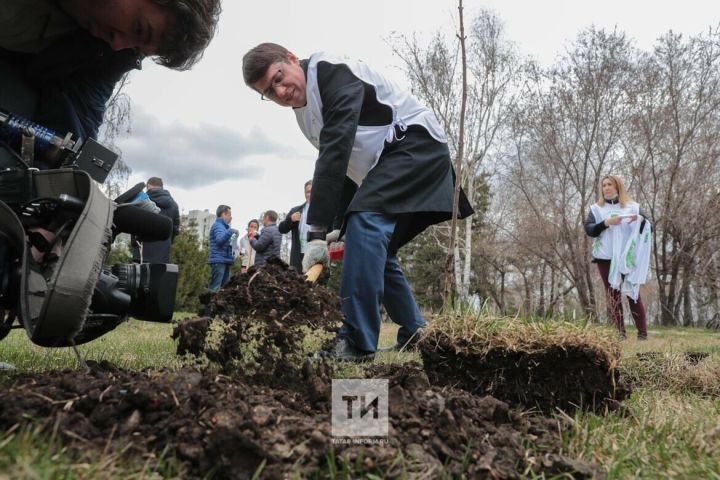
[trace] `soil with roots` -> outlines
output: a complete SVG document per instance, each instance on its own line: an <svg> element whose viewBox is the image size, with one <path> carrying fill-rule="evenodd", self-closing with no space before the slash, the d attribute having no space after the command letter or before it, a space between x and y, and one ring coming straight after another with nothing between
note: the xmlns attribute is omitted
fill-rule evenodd
<svg viewBox="0 0 720 480"><path fill-rule="evenodd" d="M478 395L491 395L518 407L539 409L544 412L551 412L559 408L569 413L579 408L595 411L614 410L620 406L620 402L630 395L632 389L620 379L619 371L608 363L607 357L597 350L581 345L564 348L553 346L534 352L527 352L502 348L492 348L482 355L460 352L452 345L441 342L428 341L420 343L419 348L425 369L434 384L454 386Z"/></svg>

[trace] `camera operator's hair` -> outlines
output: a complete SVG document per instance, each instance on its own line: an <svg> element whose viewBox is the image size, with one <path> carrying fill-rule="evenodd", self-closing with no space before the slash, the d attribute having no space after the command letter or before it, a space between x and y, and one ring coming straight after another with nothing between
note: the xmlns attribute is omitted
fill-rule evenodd
<svg viewBox="0 0 720 480"><path fill-rule="evenodd" d="M258 45L246 53L243 57L243 74L246 85L251 86L263 77L271 65L277 62L288 62L287 54L290 52L284 47L274 43L263 43Z"/></svg>
<svg viewBox="0 0 720 480"><path fill-rule="evenodd" d="M232 209L230 207L226 205L220 205L217 207L216 214L217 217L221 217L222 214Z"/></svg>
<svg viewBox="0 0 720 480"><path fill-rule="evenodd" d="M164 36L158 53L155 57L156 63L177 70L188 70L201 59L204 51L213 37L215 33L221 10L220 0L152 0L153 2L167 10L173 17Z"/></svg>
<svg viewBox="0 0 720 480"><path fill-rule="evenodd" d="M276 222L278 218L278 214L274 211L273 210L269 210L265 212L264 216L268 218L271 222Z"/></svg>
<svg viewBox="0 0 720 480"><path fill-rule="evenodd" d="M161 187L159 188L164 188L163 182L161 178L159 177L152 177L147 180L146 185L150 186Z"/></svg>

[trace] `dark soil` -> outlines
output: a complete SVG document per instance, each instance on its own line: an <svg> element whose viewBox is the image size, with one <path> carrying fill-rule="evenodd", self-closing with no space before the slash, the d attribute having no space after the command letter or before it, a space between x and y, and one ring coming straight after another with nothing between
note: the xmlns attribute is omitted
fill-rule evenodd
<svg viewBox="0 0 720 480"><path fill-rule="evenodd" d="M478 395L489 395L508 402L512 405L525 408L536 408L544 412L551 412L558 408L568 412L581 408L597 411L617 408L620 402L630 395L630 388L620 382L619 374L598 351L581 345L573 348L551 347L536 353L529 353L501 348L490 349L485 355L457 353L455 346L433 341L420 343L420 350L426 372L434 384L455 386Z"/></svg>
<svg viewBox="0 0 720 480"><path fill-rule="evenodd" d="M419 364L374 365L365 370L367 378L389 378L390 429L386 441L370 445L332 442L330 409L332 365L305 359L306 337L335 330L341 318L339 297L324 287L307 283L303 276L276 260L264 268L235 276L225 288L207 300L214 316L187 319L176 325L173 335L178 341L178 354L206 355L213 364L203 369L188 366L178 371L127 371L105 363L90 362L91 371L86 374L73 370L12 376L0 388L0 432L19 424L38 427L48 435L58 436L67 452L79 461L92 461L92 453L115 452L142 458L170 455L181 461L183 478L249 478L260 469L264 478L288 478L293 475L325 478L331 472L350 468L342 478L357 478L371 473L381 478L474 478L503 479L524 478L534 473L548 477L565 474L569 478L603 478L597 466L563 457L560 430L568 428L561 418L545 418L513 410L504 401L485 395L489 392L518 404L565 408L573 403L600 403L610 395L608 383L615 379L599 359L584 351L549 351L537 357L495 351L481 359L457 357L441 347L421 351L431 380Z"/></svg>
<svg viewBox="0 0 720 480"><path fill-rule="evenodd" d="M188 353L196 355L205 354L209 360L221 366L227 373L260 376L267 382L284 382L288 379L297 378L308 335L317 336L325 333L329 338L338 329L342 318L339 296L321 284L307 282L304 276L280 260L272 257L264 267L236 275L217 293L204 299L214 316L188 319L181 322L174 328L173 337L178 340L177 354L182 355ZM215 343L207 342L208 334L214 328L218 328L219 333Z"/></svg>
<svg viewBox="0 0 720 480"><path fill-rule="evenodd" d="M432 479L445 472L456 478L463 472L467 478L520 478L529 470L550 475L569 472L575 479L602 475L594 466L561 457L558 421L516 413L505 403L490 397L479 397L460 390L432 387L419 365L375 367L368 372L370 376L390 378L390 433L387 444L359 446L332 444L328 403L330 388L330 368L324 364L306 364L303 390L272 388L190 368L179 371L126 371L107 364L91 364L91 372L85 375L71 370L13 377L0 392L0 426L4 431L17 423L40 425L46 433L57 432L70 454L81 460L92 450L118 452L127 447L128 455L160 455L165 449L184 464L186 478L203 478L210 472L214 478L248 478L265 462L262 478L282 478L293 472L311 476L324 469L329 458L335 458L335 465L351 462L353 477L372 472L384 478L405 477L421 473ZM396 461L402 451L406 465Z"/></svg>

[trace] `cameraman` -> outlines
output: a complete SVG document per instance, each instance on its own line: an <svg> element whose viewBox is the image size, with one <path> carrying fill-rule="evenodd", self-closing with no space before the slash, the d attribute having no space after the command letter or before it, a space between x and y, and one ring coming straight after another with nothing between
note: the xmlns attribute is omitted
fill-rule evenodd
<svg viewBox="0 0 720 480"><path fill-rule="evenodd" d="M71 131L76 139L95 138L103 119L104 111L118 81L131 69L140 69L142 60L148 56L161 65L178 70L188 70L199 60L214 34L220 11L220 0L2 0L0 11L0 106L56 131L61 135ZM0 168L11 167L15 164L6 151L0 147ZM35 165L46 169L54 165Z"/></svg>

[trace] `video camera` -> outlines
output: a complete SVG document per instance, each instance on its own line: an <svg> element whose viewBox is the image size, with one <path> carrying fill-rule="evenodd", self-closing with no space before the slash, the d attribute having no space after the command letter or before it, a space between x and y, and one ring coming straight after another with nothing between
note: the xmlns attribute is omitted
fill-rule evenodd
<svg viewBox="0 0 720 480"><path fill-rule="evenodd" d="M112 201L99 189L119 156L94 140L74 141L69 133L63 138L49 129L0 109L0 152L9 154L15 165L0 169L0 341L14 328L24 328L33 343L48 347L62 347L86 343L112 330L130 315L141 320L170 322L174 308L178 267L171 264L119 264L108 268L103 265L116 234L129 233L148 241L166 240L172 233L172 220L126 203L127 194Z"/></svg>

